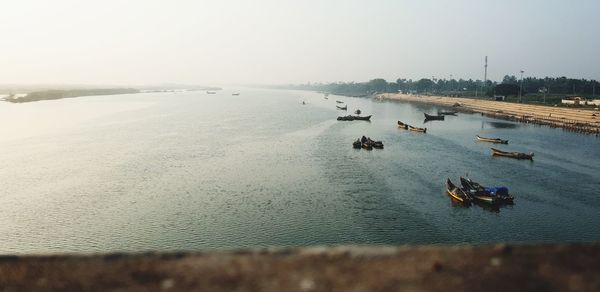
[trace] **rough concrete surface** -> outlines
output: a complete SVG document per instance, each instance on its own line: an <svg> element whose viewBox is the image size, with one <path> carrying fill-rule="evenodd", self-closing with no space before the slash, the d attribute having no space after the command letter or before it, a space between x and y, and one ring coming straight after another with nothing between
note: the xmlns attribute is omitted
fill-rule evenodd
<svg viewBox="0 0 600 292"><path fill-rule="evenodd" d="M5 291L87 291L91 290L108 291L194 291L600 291L600 245L566 245L518 246L499 245L495 246L423 246L311 248L200 253L81 255L49 256L5 256L0 258L0 290Z"/></svg>

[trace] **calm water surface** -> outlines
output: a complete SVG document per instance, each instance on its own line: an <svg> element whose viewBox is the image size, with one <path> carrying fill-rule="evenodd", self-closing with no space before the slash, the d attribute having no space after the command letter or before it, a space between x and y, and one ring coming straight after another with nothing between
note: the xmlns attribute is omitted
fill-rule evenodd
<svg viewBox="0 0 600 292"><path fill-rule="evenodd" d="M203 92L165 93L87 97L22 104L0 104L0 253L147 251L225 249L251 247L356 244L535 242L583 242L600 240L600 138L553 129L490 119L477 115L460 114L445 121L423 124L423 112L437 112L434 107L333 96L326 101L320 93L250 89L237 89L242 95L233 97L228 89L211 96ZM444 192L445 178L457 180L462 174L488 185L508 185L516 197L515 205L504 207L496 212L476 206L466 208L454 206ZM510 139L510 144L497 147L512 151L535 152L535 162L491 157L489 147L494 145L474 142L474 134ZM335 109L335 99L346 101L350 112L359 107L366 114L373 114L372 122L339 122L334 119L343 112ZM385 142L385 150L353 150L351 142L363 134ZM397 119L429 129L426 135L399 130L396 126Z"/></svg>

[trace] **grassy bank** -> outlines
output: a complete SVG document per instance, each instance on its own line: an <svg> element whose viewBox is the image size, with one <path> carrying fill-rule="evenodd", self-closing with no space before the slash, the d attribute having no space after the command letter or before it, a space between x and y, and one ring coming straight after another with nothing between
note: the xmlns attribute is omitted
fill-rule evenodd
<svg viewBox="0 0 600 292"><path fill-rule="evenodd" d="M52 100L66 98L71 98L85 96L111 95L120 94L124 94L139 93L139 89L127 88L112 88L108 89L85 89L63 90L50 90L38 91L29 93L25 96L9 98L6 98L5 101L15 103L21 103L38 101L45 100Z"/></svg>

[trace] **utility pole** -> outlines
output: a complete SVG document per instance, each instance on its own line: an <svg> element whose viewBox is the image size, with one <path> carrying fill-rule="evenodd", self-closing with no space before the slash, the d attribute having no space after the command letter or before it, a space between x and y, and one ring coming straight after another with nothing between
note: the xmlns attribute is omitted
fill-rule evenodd
<svg viewBox="0 0 600 292"><path fill-rule="evenodd" d="M487 76L488 60L488 56L485 56L484 75L484 87L487 82Z"/></svg>
<svg viewBox="0 0 600 292"><path fill-rule="evenodd" d="M522 96L523 84L523 75L524 71L522 70L520 70L521 76L520 88L519 93L519 101L521 104L522 100Z"/></svg>

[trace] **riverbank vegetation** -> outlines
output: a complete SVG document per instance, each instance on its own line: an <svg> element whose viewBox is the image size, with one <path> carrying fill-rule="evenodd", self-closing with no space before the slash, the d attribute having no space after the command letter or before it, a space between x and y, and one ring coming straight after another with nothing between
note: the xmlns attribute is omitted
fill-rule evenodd
<svg viewBox="0 0 600 292"><path fill-rule="evenodd" d="M20 103L37 101L44 100L53 100L57 99L78 97L85 96L112 95L119 94L126 94L137 93L141 92L137 89L129 88L109 88L107 89L83 89L61 90L48 90L31 92L24 96L17 97L11 98L6 98L5 101L15 103Z"/></svg>
<svg viewBox="0 0 600 292"><path fill-rule="evenodd" d="M334 94L352 96L368 96L380 93L395 93L399 92L426 95L435 95L480 98L490 98L497 95L505 95L508 101L517 101L522 84L521 101L531 103L548 103L553 104L560 103L561 99L571 96L579 96L587 98L597 98L600 90L600 84L597 80L576 79L564 77L547 77L543 78L529 77L519 81L518 77L506 75L501 82L476 80L423 78L418 80L400 78L395 81L389 82L380 78L364 82L309 83L290 86L294 89L322 91Z"/></svg>

